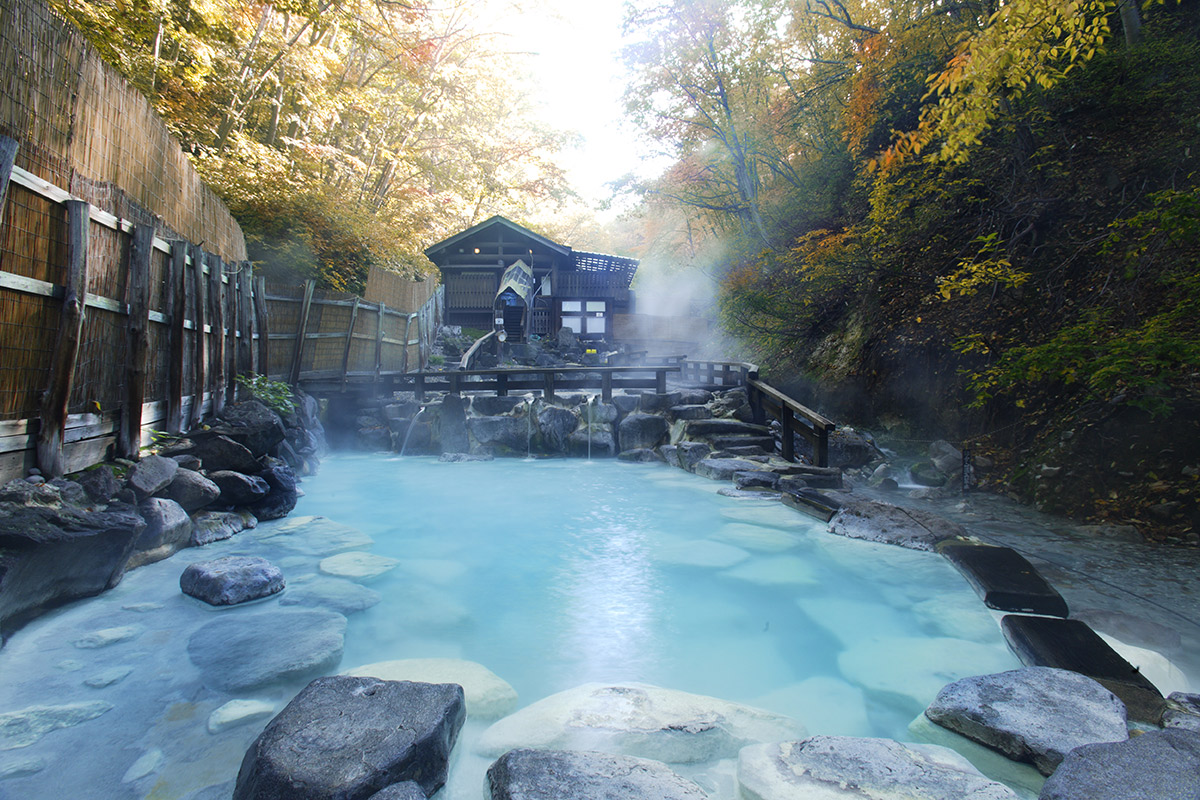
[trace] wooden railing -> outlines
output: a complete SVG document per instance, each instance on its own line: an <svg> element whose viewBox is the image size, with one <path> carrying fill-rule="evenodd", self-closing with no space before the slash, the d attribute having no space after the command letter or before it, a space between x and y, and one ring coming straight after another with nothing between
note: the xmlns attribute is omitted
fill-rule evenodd
<svg viewBox="0 0 1200 800"><path fill-rule="evenodd" d="M611 401L614 389L651 389L660 394L667 392L667 373L678 372L678 367L653 366L649 367L560 367L401 373L384 375L390 391L414 391L418 400L424 400L426 394L432 391L455 393L470 392L487 392L506 397L509 393L540 392L543 397L550 398L561 392L574 391L599 390L604 403Z"/></svg>
<svg viewBox="0 0 1200 800"><path fill-rule="evenodd" d="M682 360L681 365L680 381L710 387L733 387L746 385L752 374L757 376L758 369L756 365L744 362L726 361L708 361Z"/></svg>

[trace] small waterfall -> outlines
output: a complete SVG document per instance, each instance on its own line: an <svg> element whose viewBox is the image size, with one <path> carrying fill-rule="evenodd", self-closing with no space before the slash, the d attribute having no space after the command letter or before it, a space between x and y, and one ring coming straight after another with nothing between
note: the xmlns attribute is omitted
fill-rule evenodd
<svg viewBox="0 0 1200 800"><path fill-rule="evenodd" d="M534 395L531 393L526 396L527 412L527 450L526 459L531 461L532 457L531 447L533 430L534 400Z"/></svg>
<svg viewBox="0 0 1200 800"><path fill-rule="evenodd" d="M413 416L409 422L399 455L403 457L406 448L413 429L418 419L425 409L425 406L421 406L417 412Z"/></svg>
<svg viewBox="0 0 1200 800"><path fill-rule="evenodd" d="M587 401L587 460L591 462L592 454L592 434L593 412L593 404L595 399L595 395L589 395Z"/></svg>

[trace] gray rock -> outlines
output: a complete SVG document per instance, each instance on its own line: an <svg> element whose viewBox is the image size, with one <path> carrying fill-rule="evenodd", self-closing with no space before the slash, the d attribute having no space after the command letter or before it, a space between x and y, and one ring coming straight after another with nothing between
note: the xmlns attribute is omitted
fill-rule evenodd
<svg viewBox="0 0 1200 800"><path fill-rule="evenodd" d="M677 457L679 466L689 472L695 472L696 465L709 456L712 451L708 444L699 442L680 441L677 446Z"/></svg>
<svg viewBox="0 0 1200 800"><path fill-rule="evenodd" d="M339 676L315 679L274 718L247 751L239 772L233 800L323 800L335 798L365 798L393 784L408 781L416 782L427 797L445 785L449 756L465 718L462 688L457 685L383 681L372 678Z"/></svg>
<svg viewBox="0 0 1200 800"><path fill-rule="evenodd" d="M444 453L438 458L439 462L450 463L486 462L495 460L494 454L451 453Z"/></svg>
<svg viewBox="0 0 1200 800"><path fill-rule="evenodd" d="M0 502L0 639L5 639L26 622L49 609L75 599L96 595L120 582L134 546L147 524L132 506L116 502L110 503L104 511L91 511L69 506L55 508Z"/></svg>
<svg viewBox="0 0 1200 800"><path fill-rule="evenodd" d="M639 408L640 400L640 395L630 395L618 394L613 396L611 403L618 409L618 415L621 416L631 413Z"/></svg>
<svg viewBox="0 0 1200 800"><path fill-rule="evenodd" d="M737 777L743 800L799 800L805 798L865 800L1017 800L1017 795L1009 788L982 775L965 759L949 749L933 745L904 745L889 739L836 736L815 736L804 740L765 744L744 748L738 756Z"/></svg>
<svg viewBox="0 0 1200 800"><path fill-rule="evenodd" d="M774 489L779 485L780 476L774 472L761 470L750 470L746 471L735 472L733 478L736 489L759 488Z"/></svg>
<svg viewBox="0 0 1200 800"><path fill-rule="evenodd" d="M198 471L202 468L203 463L199 457L189 454L175 455L170 457L177 462L181 469L188 469L194 471Z"/></svg>
<svg viewBox="0 0 1200 800"><path fill-rule="evenodd" d="M176 502L190 513L198 510L210 504L220 496L220 489L215 483L196 471L182 469L177 471L171 483L161 491L161 495Z"/></svg>
<svg viewBox="0 0 1200 800"><path fill-rule="evenodd" d="M566 453L568 449L568 440L570 435L578 427L579 421L578 417L569 410L555 406L545 406L537 414L537 430L541 436L541 451L552 453Z"/></svg>
<svg viewBox="0 0 1200 800"><path fill-rule="evenodd" d="M190 544L193 527L193 523L187 512L175 501L164 498L151 497L139 504L139 512L146 522L146 527L135 544L133 553L127 567L132 568L164 559Z"/></svg>
<svg viewBox="0 0 1200 800"><path fill-rule="evenodd" d="M679 391L680 397L680 405L706 405L712 401L714 396L712 392L707 390L696 388L684 388Z"/></svg>
<svg viewBox="0 0 1200 800"><path fill-rule="evenodd" d="M658 448L658 451L667 465L674 467L680 467L678 452L678 447L675 445L663 445Z"/></svg>
<svg viewBox="0 0 1200 800"><path fill-rule="evenodd" d="M710 419L713 413L704 405L680 405L672 407L668 410L666 415L669 420L673 422L681 420L695 420Z"/></svg>
<svg viewBox="0 0 1200 800"><path fill-rule="evenodd" d="M938 488L947 484L948 476L939 470L931 462L916 462L909 467L909 475L913 483L923 487Z"/></svg>
<svg viewBox="0 0 1200 800"><path fill-rule="evenodd" d="M755 471L759 465L754 462L741 459L705 458L694 465L694 474L714 480L728 481L732 480L735 473L741 471Z"/></svg>
<svg viewBox="0 0 1200 800"><path fill-rule="evenodd" d="M188 653L191 660L201 671L204 684L228 692L238 692L302 678L332 670L342 657L346 618L339 614L321 610L278 609L269 612L245 613L222 617L199 628L189 639Z"/></svg>
<svg viewBox="0 0 1200 800"><path fill-rule="evenodd" d="M297 605L304 607L323 607L346 615L373 607L381 601L381 595L377 592L353 581L334 578L320 577L289 589L278 601L281 606Z"/></svg>
<svg viewBox="0 0 1200 800"><path fill-rule="evenodd" d="M848 427L838 427L828 435L829 466L841 469L854 469L862 467L884 456L869 435ZM805 438L797 435L795 439L796 453L805 457L812 463L814 455L812 444Z"/></svg>
<svg viewBox="0 0 1200 800"><path fill-rule="evenodd" d="M526 402L525 398L517 396L478 395L471 399L471 408L474 413L480 416L495 416L509 414L516 408Z"/></svg>
<svg viewBox="0 0 1200 800"><path fill-rule="evenodd" d="M1162 713L1162 724L1164 728L1180 728L1200 732L1200 694L1173 692L1168 696L1167 701L1168 708Z"/></svg>
<svg viewBox="0 0 1200 800"><path fill-rule="evenodd" d="M220 470L209 473L208 478L220 489L220 502L235 506L249 505L262 499L268 495L271 488L265 479L259 476L252 476L229 470Z"/></svg>
<svg viewBox="0 0 1200 800"><path fill-rule="evenodd" d="M193 434L188 446L178 450L172 449L172 455L190 454L200 458L206 468L211 471L230 470L250 474L257 472L261 467L249 449L224 435L208 433Z"/></svg>
<svg viewBox="0 0 1200 800"><path fill-rule="evenodd" d="M179 464L172 459L158 455L151 455L143 458L130 470L127 480L128 486L135 492L139 501L155 494L170 484L174 478L179 468Z"/></svg>
<svg viewBox="0 0 1200 800"><path fill-rule="evenodd" d="M246 507L259 521L282 518L292 511L298 499L297 480L293 469L282 462L277 461L257 474L270 486L270 491L265 498Z"/></svg>
<svg viewBox="0 0 1200 800"><path fill-rule="evenodd" d="M665 418L655 415L634 413L625 417L618 425L618 438L621 450L652 449L664 443L667 437L669 426ZM643 400L648 397L653 395L643 395Z"/></svg>
<svg viewBox="0 0 1200 800"><path fill-rule="evenodd" d="M93 502L105 504L119 491L121 487L112 470L108 465L100 465L74 475L73 479L82 486Z"/></svg>
<svg viewBox="0 0 1200 800"><path fill-rule="evenodd" d="M30 507L38 507L59 508L62 504L62 497L59 489L51 485L46 485L44 480L36 475L25 479L14 479L0 488L0 502L11 505ZM33 477L39 478L34 481Z"/></svg>
<svg viewBox="0 0 1200 800"><path fill-rule="evenodd" d="M0 752L29 746L34 744L51 731L75 726L103 715L113 708L112 704L102 701L91 701L49 706L34 706L14 711L0 713Z"/></svg>
<svg viewBox="0 0 1200 800"><path fill-rule="evenodd" d="M781 482L794 485L798 488L808 487L812 488L843 489L843 479L841 470L833 467L825 468L799 464L787 468L787 473Z"/></svg>
<svg viewBox="0 0 1200 800"><path fill-rule="evenodd" d="M1123 742L1084 745L1071 751L1044 785L1038 800L1196 800L1200 795L1200 733L1176 729L1144 733Z"/></svg>
<svg viewBox="0 0 1200 800"><path fill-rule="evenodd" d="M1051 774L1069 751L1085 744L1120 741L1128 737L1125 706L1118 698L1098 683L1075 672L1043 667L1027 667L1001 673L964 678L944 687L925 712L929 720L1000 752L1012 760L1032 763L1044 774Z"/></svg>
<svg viewBox="0 0 1200 800"><path fill-rule="evenodd" d="M74 481L60 477L50 480L49 484L58 489L63 502L70 505L81 506L86 506L90 504L91 500L85 489Z"/></svg>
<svg viewBox="0 0 1200 800"><path fill-rule="evenodd" d="M470 450L467 430L465 402L460 395L447 394L439 404L428 406L427 412L433 412L433 438L439 442L439 452L466 452Z"/></svg>
<svg viewBox="0 0 1200 800"><path fill-rule="evenodd" d="M247 528L253 528L257 523L257 519L250 513L243 510L233 512L200 512L192 516L193 526L191 537L190 546L196 547L227 539Z"/></svg>
<svg viewBox="0 0 1200 800"><path fill-rule="evenodd" d="M732 419L710 419L687 421L684 428L686 438L693 439L717 436L737 436L762 437L770 434L770 430L765 426L752 424Z"/></svg>
<svg viewBox="0 0 1200 800"><path fill-rule="evenodd" d="M670 392L663 394L647 392L640 395L639 408L643 413L661 415L671 408L681 404L683 395L679 392Z"/></svg>
<svg viewBox="0 0 1200 800"><path fill-rule="evenodd" d="M959 525L922 509L905 508L883 502L864 500L855 500L844 503L830 522L829 531L838 535L896 545L916 550L933 551L939 542L956 538L965 538L965 530Z"/></svg>
<svg viewBox="0 0 1200 800"><path fill-rule="evenodd" d="M589 453L596 458L616 456L616 444L609 425L599 423L589 428L585 426L576 431L569 436L567 442L567 454L578 457L586 457Z"/></svg>
<svg viewBox="0 0 1200 800"><path fill-rule="evenodd" d="M666 460L656 449L644 449L625 450L619 453L618 458L620 461L639 463L662 463Z"/></svg>
<svg viewBox="0 0 1200 800"><path fill-rule="evenodd" d="M487 770L487 787L490 800L609 800L704 800L707 796L696 784L683 778L660 762L629 756L577 751L517 749L504 754Z"/></svg>
<svg viewBox="0 0 1200 800"><path fill-rule="evenodd" d="M425 800L426 796L424 792L418 784L412 781L405 781L399 783L395 783L371 795L367 800Z"/></svg>
<svg viewBox="0 0 1200 800"><path fill-rule="evenodd" d="M938 471L947 474L952 474L961 470L962 466L962 452L946 441L939 440L932 442L929 448L929 458Z"/></svg>
<svg viewBox="0 0 1200 800"><path fill-rule="evenodd" d="M530 445L531 432L528 420L510 416L489 416L485 417L473 417L467 420L467 431L482 448L523 455Z"/></svg>
<svg viewBox="0 0 1200 800"><path fill-rule="evenodd" d="M594 402L589 410L586 404L580 408L581 419L585 422L590 421L594 423L614 423L622 416L617 406L611 403L603 403L598 401Z"/></svg>
<svg viewBox="0 0 1200 800"><path fill-rule="evenodd" d="M212 605L234 605L264 597L283 590L285 582L280 569L263 558L244 556L228 556L222 558L194 563L186 567L180 578L180 587L182 592Z"/></svg>
<svg viewBox="0 0 1200 800"><path fill-rule="evenodd" d="M226 407L221 416L222 425L212 428L218 433L224 435L247 448L255 458L272 453L277 445L285 439L285 428L280 416L258 400L248 400Z"/></svg>

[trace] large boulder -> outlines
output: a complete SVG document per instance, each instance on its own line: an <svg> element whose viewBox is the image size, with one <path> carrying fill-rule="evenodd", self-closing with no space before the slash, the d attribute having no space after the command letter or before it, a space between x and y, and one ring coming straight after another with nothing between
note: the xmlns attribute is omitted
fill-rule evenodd
<svg viewBox="0 0 1200 800"><path fill-rule="evenodd" d="M365 800L392 784L414 781L428 797L444 785L448 770L448 760L465 717L462 689L458 685L384 681L372 678L337 676L315 679L274 718L247 751L238 774L233 800Z"/></svg>
<svg viewBox="0 0 1200 800"><path fill-rule="evenodd" d="M147 525L135 544L133 553L127 565L130 569L166 558L181 549L189 546L194 525L186 510L176 502L165 498L151 497L139 504L138 509Z"/></svg>
<svg viewBox="0 0 1200 800"><path fill-rule="evenodd" d="M203 466L209 471L231 470L250 474L256 472L261 468L256 457L245 446L222 434L209 431L194 433L169 449L171 455L193 455L201 459Z"/></svg>
<svg viewBox="0 0 1200 800"><path fill-rule="evenodd" d="M105 510L92 511L74 506L25 505L17 502L0 502L0 638L6 639L15 630L40 613L73 600L98 594L118 583L146 523L133 506L117 502L110 503ZM53 486L42 485L35 488L49 499L61 497Z"/></svg>
<svg viewBox="0 0 1200 800"><path fill-rule="evenodd" d="M284 589L285 582L281 570L267 560L259 557L241 556L228 556L210 561L197 562L186 567L180 578L180 588L183 593L215 606L234 605L274 594Z"/></svg>
<svg viewBox="0 0 1200 800"><path fill-rule="evenodd" d="M214 426L214 430L246 447L255 458L274 453L275 447L284 440L286 434L283 422L278 414L259 401L249 400L227 406L221 414L222 425Z"/></svg>
<svg viewBox="0 0 1200 800"><path fill-rule="evenodd" d="M246 529L256 527L257 519L251 512L244 511L218 512L206 511L192 515L193 528L191 534L190 546L199 547L217 541L225 540Z"/></svg>
<svg viewBox="0 0 1200 800"><path fill-rule="evenodd" d="M1176 729L1167 729L1143 734L1122 742L1083 745L1068 753L1056 771L1045 781L1039 800L1196 800L1200 795L1200 733Z"/></svg>
<svg viewBox="0 0 1200 800"><path fill-rule="evenodd" d="M537 414L537 428L541 438L541 451L551 453L566 453L568 449L568 439L571 433L578 427L579 419L574 413L569 410L556 406L546 405Z"/></svg>
<svg viewBox="0 0 1200 800"><path fill-rule="evenodd" d="M518 396L478 395L471 399L471 408L474 413L480 416L496 416L509 414L517 407L526 403L526 398Z"/></svg>
<svg viewBox="0 0 1200 800"><path fill-rule="evenodd" d="M712 451L711 447L706 443L700 442L681 441L677 445L677 460L680 467L689 472L695 472L697 464L706 459ZM757 469L757 466L751 468Z"/></svg>
<svg viewBox="0 0 1200 800"><path fill-rule="evenodd" d="M72 478L83 488L90 499L95 503L106 504L114 497L121 488L120 482L116 478L111 467L102 464L73 475Z"/></svg>
<svg viewBox="0 0 1200 800"><path fill-rule="evenodd" d="M158 455L150 455L143 458L130 469L127 479L127 483L140 501L155 494L169 485L175 477L180 465L173 459Z"/></svg>
<svg viewBox="0 0 1200 800"><path fill-rule="evenodd" d="M696 463L692 471L699 476L722 481L731 481L737 472L752 471L756 470L760 465L754 462L731 458L713 458L709 457Z"/></svg>
<svg viewBox="0 0 1200 800"><path fill-rule="evenodd" d="M709 796L694 783L681 777L662 763L641 758L590 752L517 749L504 754L487 771L487 789L490 800L629 800L704 800Z"/></svg>
<svg viewBox="0 0 1200 800"><path fill-rule="evenodd" d="M929 720L1000 752L1012 760L1032 763L1044 774L1051 774L1068 752L1081 745L1102 742L1122 741L1128 737L1125 706L1118 698L1098 683L1075 672L1043 667L1028 667L1000 673L963 678L944 687L925 712Z"/></svg>
<svg viewBox="0 0 1200 800"><path fill-rule="evenodd" d="M661 394L646 392L640 395L639 409L644 413L661 415L669 409L682 403L682 394L677 391Z"/></svg>
<svg viewBox="0 0 1200 800"><path fill-rule="evenodd" d="M247 506L248 510L260 521L282 518L292 511L298 499L296 476L292 468L282 462L277 461L257 474L268 484L270 491L264 498Z"/></svg>
<svg viewBox="0 0 1200 800"><path fill-rule="evenodd" d="M623 451L639 449L653 449L666 442L669 426L665 418L659 415L634 413L627 416L619 422L617 435L620 449ZM642 395L643 402L647 397L652 397L656 395Z"/></svg>
<svg viewBox="0 0 1200 800"><path fill-rule="evenodd" d="M473 719L494 720L508 715L516 709L518 697L515 688L481 664L464 660L444 658L423 658L387 661L363 665L349 670L343 670L342 674L377 678L381 680L457 684L463 688L467 715Z"/></svg>
<svg viewBox="0 0 1200 800"><path fill-rule="evenodd" d="M589 455L598 458L616 456L616 443L610 425L603 423L598 423L590 426L583 426L568 436L567 445L567 454L579 457L585 457Z"/></svg>
<svg viewBox="0 0 1200 800"><path fill-rule="evenodd" d="M427 407L427 412L431 414L433 421L433 438L439 442L439 452L466 452L470 449L466 423L466 405L462 397L456 394L447 394L440 403Z"/></svg>
<svg viewBox="0 0 1200 800"><path fill-rule="evenodd" d="M765 744L744 748L738 756L737 776L741 797L745 800L798 800L803 797L824 800L961 800L1017 800L1018 796L1008 787L988 779L954 751L934 745L904 745L889 739L830 736L815 736L804 740Z"/></svg>
<svg viewBox="0 0 1200 800"><path fill-rule="evenodd" d="M839 427L829 433L828 440L828 466L843 469L856 469L867 465L876 460L885 457L869 435L847 427ZM813 462L814 456L812 442L797 434L794 438L795 452Z"/></svg>
<svg viewBox="0 0 1200 800"><path fill-rule="evenodd" d="M174 478L161 492L162 496L174 501L190 513L205 507L215 501L220 496L220 489L216 483L198 472L185 469L179 469Z"/></svg>
<svg viewBox="0 0 1200 800"><path fill-rule="evenodd" d="M917 550L934 551L939 543L950 539L965 538L965 529L961 526L923 509L907 508L872 500L857 500L844 503L830 522L828 531L838 535L895 545Z"/></svg>
<svg viewBox="0 0 1200 800"><path fill-rule="evenodd" d="M209 472L208 479L217 486L220 492L220 501L231 506L241 506L253 504L267 496L271 492L271 487L263 477L247 475L243 473L227 470L221 470L213 472Z"/></svg>
<svg viewBox="0 0 1200 800"><path fill-rule="evenodd" d="M532 435L530 423L527 419L508 416L484 416L467 419L467 429L479 446L486 450L495 450L501 453L509 453L523 455L530 446Z"/></svg>
<svg viewBox="0 0 1200 800"><path fill-rule="evenodd" d="M803 736L803 727L793 720L771 712L710 697L640 684L587 684L540 700L491 725L477 743L481 755L496 757L519 746L543 749L583 749L628 755L638 755L670 763L692 763L732 757L745 745Z"/></svg>
<svg viewBox="0 0 1200 800"><path fill-rule="evenodd" d="M270 612L244 613L219 618L199 628L188 641L189 658L201 671L204 684L228 692L247 691L332 670L342 658L346 618L340 614L319 610L278 609Z"/></svg>

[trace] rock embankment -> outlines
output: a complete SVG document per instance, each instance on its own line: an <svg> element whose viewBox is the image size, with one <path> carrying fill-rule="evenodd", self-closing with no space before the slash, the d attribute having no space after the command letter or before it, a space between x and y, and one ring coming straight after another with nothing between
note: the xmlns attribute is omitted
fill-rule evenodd
<svg viewBox="0 0 1200 800"><path fill-rule="evenodd" d="M254 399L229 406L212 424L182 436L136 462L104 463L72 476L47 481L36 473L0 487L0 642L37 615L64 603L103 592L119 583L126 570L161 560L184 548L201 546L230 537L265 520L281 518L295 508L299 475L311 474L324 450L324 434L315 399L298 393L294 412L281 416ZM244 601L228 599L247 589L195 589L216 603ZM270 594L273 578L263 584Z"/></svg>

